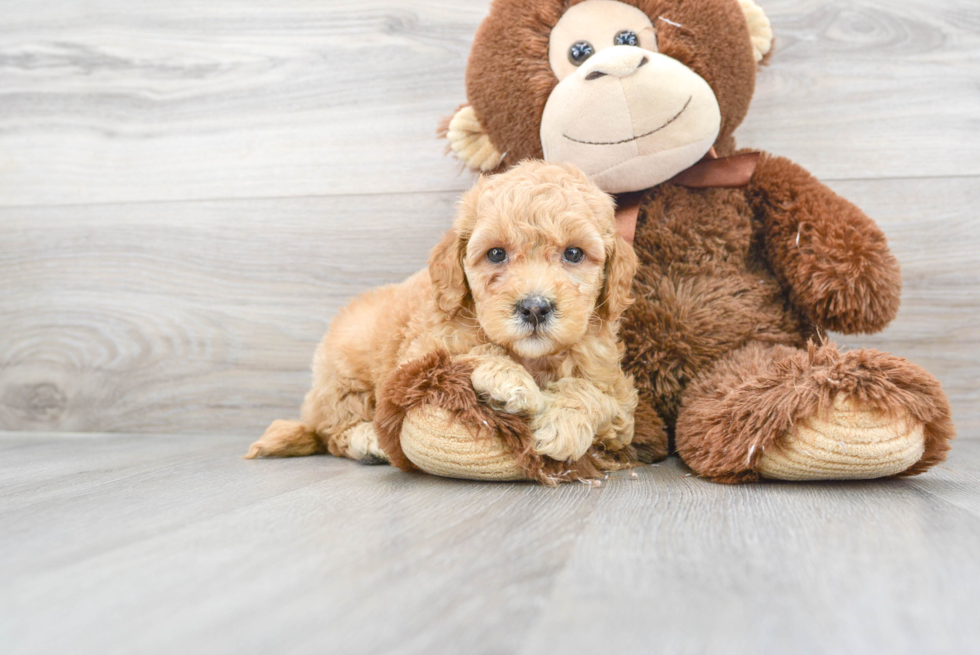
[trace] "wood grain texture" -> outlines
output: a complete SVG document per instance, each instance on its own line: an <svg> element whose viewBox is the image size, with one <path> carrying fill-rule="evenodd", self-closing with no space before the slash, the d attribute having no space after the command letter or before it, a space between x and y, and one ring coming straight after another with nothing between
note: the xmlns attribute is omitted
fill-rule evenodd
<svg viewBox="0 0 980 655"><path fill-rule="evenodd" d="M820 485L780 484L732 487L706 486L700 479L643 478L644 486L610 485L573 554L552 589L549 603L521 651L644 652L651 648L672 653L950 653L975 651L980 628L973 615L979 588L963 581L980 575L980 564L972 553L980 541L978 516L961 507L962 496L951 503L928 480ZM976 471L978 443L965 444L949 465ZM592 625L643 625L644 630L596 631ZM979 487L961 490L975 504Z"/></svg>
<svg viewBox="0 0 980 655"><path fill-rule="evenodd" d="M0 205L20 205L407 192L466 188L470 182L435 136L438 123L464 100L463 73L472 34L488 8L485 0L392 2L337 0L327 2L242 0L155 2L16 0L5 4L0 43Z"/></svg>
<svg viewBox="0 0 980 655"><path fill-rule="evenodd" d="M374 286L402 279L425 265L426 254L451 222L453 196L412 195L74 207L67 216L63 208L27 208L0 210L0 277L7 282L0 303L0 423L3 429L51 429L71 431L223 432L262 431L271 417L295 415L308 383L313 350L327 328L329 318L354 295Z"/></svg>
<svg viewBox="0 0 980 655"><path fill-rule="evenodd" d="M835 1L811 0L759 0L773 24L775 41L771 64L760 73L753 105L737 136L741 145L761 148L794 159L825 180L897 177L977 176L980 172L980 19L980 4L969 0Z"/></svg>
<svg viewBox="0 0 980 655"><path fill-rule="evenodd" d="M464 69L473 33L487 10L488 0L333 1L327 2L232 0L160 2L7 0L0 30L0 206L460 190L470 183L434 136L437 123L465 100ZM742 143L794 158L824 179L980 175L977 120L980 111L980 7L972 0L837 1L768 0L763 3L774 24L778 42L772 64L761 73L755 105L739 135Z"/></svg>
<svg viewBox="0 0 980 655"><path fill-rule="evenodd" d="M463 71L472 33L488 9L486 0L389 2L228 0L158 3L11 0L0 23L0 429L172 433L259 433L272 418L293 416L308 383L310 357L329 320L350 296L378 284L399 280L422 266L428 250L451 221L453 201L470 182L434 137L434 125L463 99ZM739 134L741 142L796 158L880 221L903 265L905 284L900 318L882 335L840 339L850 347L872 346L903 354L940 376L951 396L962 437L980 437L980 235L975 208L980 200L980 6L968 0L835 2L767 0L764 4L777 30L777 52L760 76L755 105Z"/></svg>
<svg viewBox="0 0 980 655"><path fill-rule="evenodd" d="M448 481L324 457L254 462L238 458L272 418L294 416L309 380L308 361L329 320L351 295L416 271L452 216L452 203L471 181L434 137L435 125L464 100L463 74L472 34L487 11L487 0L193 1L7 0L0 23L0 431L0 460L0 649L5 653L539 653L723 653L814 652L966 653L976 650L980 535L980 272L980 6L972 0L761 0L777 31L776 54L760 76L753 110L738 134L741 143L794 158L879 220L904 267L903 307L896 322L883 334L839 340L901 353L938 375L951 395L960 436L948 463L916 479L876 483L716 486L691 477L677 460L613 477L598 489Z"/></svg>
<svg viewBox="0 0 980 655"><path fill-rule="evenodd" d="M962 442L944 468L910 480L832 484L715 485L690 476L676 460L612 476L598 489L576 484L552 490L521 483L488 484L453 481L326 457L257 461L240 460L249 437L6 435L0 437L0 638L5 653L324 653L766 653L966 653L975 651L980 625L975 621L980 571L980 442Z"/></svg>
<svg viewBox="0 0 980 655"><path fill-rule="evenodd" d="M451 221L454 193L96 206L0 209L0 278L6 282L0 297L0 429L259 434L272 419L295 416L309 382L308 362L331 317L354 295L373 286L402 279L424 265L427 251ZM881 335L842 338L843 343L895 351L926 367L943 381L954 402L955 418L964 438L980 437L980 251L980 226L972 209L980 203L980 187L973 178L835 182L834 189L856 201L881 222L904 269L903 305L897 321Z"/></svg>

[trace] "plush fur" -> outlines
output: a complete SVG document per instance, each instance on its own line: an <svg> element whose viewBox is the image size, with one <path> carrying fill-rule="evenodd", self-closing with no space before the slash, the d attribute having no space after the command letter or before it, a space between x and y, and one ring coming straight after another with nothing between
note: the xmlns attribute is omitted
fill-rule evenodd
<svg viewBox="0 0 980 655"><path fill-rule="evenodd" d="M467 98L498 152L507 153L501 169L527 158L541 158L542 150L539 133L541 116L548 98L558 81L548 63L549 34L567 6L579 3L560 0L495 0L490 17L480 25L475 38L466 73ZM729 155L735 146L731 135L747 113L754 89L756 65L745 19L736 0L632 0L625 3L638 7L649 15L657 28L659 51L694 69L713 89L722 111L722 125L716 148L720 155Z"/></svg>
<svg viewBox="0 0 980 655"><path fill-rule="evenodd" d="M670 423L676 418L686 381L695 379L720 357L751 342L803 346L818 327L852 333L878 331L894 318L899 303L900 276L897 262L888 250L884 234L864 213L829 190L798 166L782 158L764 155L748 188L693 190L668 184L648 191L642 204L634 245L641 265L634 288L639 304L628 314L623 328L626 341L639 347L627 349L626 366L641 381L640 388L651 388L659 411Z"/></svg>
<svg viewBox="0 0 980 655"><path fill-rule="evenodd" d="M484 178L462 199L454 227L431 253L429 267L402 283L373 290L348 305L334 321L314 357L314 383L304 402L300 422L276 421L251 448L247 457L307 455L323 451L364 461L390 460L401 468L412 468L398 445L399 416L414 403L425 400L495 424L532 476L543 481L562 473L581 477L595 473L592 455L580 465L562 468L557 462L580 460L594 444L604 451L629 453L637 394L620 367L622 348L617 339L620 315L631 302L629 290L636 263L631 248L615 233L613 201L576 169L530 161L502 175ZM518 303L532 297L553 302L552 315L535 327L520 318ZM582 250L583 259L573 262L563 257L571 246ZM496 249L506 250L506 260L493 263L488 255ZM477 395L503 413L499 417L476 401ZM382 408L380 426L374 423L379 396Z"/></svg>
<svg viewBox="0 0 980 655"><path fill-rule="evenodd" d="M624 367L633 376L641 398L637 430L643 431L647 453L666 454L668 436L676 435L676 450L698 474L724 483L758 479L755 467L767 444L771 448L803 418L831 410L832 398L842 393L869 408L916 419L925 426L926 444L921 460L902 474L918 474L943 459L954 431L946 398L935 378L905 359L875 351L841 352L831 342L818 340L826 329L852 334L881 331L895 316L900 302L901 272L881 230L859 209L830 190L801 167L781 157L762 154L749 185L736 188L688 188L668 182L639 192L640 206L634 245L640 264L632 292L637 301L623 318ZM549 34L572 0L495 0L475 39L467 73L467 97L496 151L506 154L502 169L523 157L541 156L540 130L543 109L558 80L548 61ZM757 69L747 24L736 0L623 0L646 13L656 29L659 53L675 58L710 83L722 112L721 130L714 147L721 157L736 153L733 133L748 111Z"/></svg>

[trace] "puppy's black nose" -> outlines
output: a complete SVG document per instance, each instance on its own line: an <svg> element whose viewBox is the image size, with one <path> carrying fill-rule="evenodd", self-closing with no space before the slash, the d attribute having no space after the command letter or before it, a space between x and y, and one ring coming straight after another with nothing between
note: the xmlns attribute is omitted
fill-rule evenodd
<svg viewBox="0 0 980 655"><path fill-rule="evenodd" d="M554 306L552 302L540 296L531 296L520 301L516 306L516 313L520 316L521 320L532 325L537 326L547 321L550 317L554 310Z"/></svg>

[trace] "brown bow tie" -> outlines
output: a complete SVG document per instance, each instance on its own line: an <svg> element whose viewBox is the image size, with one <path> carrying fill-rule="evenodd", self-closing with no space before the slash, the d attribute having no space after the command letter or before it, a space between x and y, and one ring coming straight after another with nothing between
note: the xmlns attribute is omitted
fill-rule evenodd
<svg viewBox="0 0 980 655"><path fill-rule="evenodd" d="M681 172L667 182L668 183L689 188L733 188L746 186L750 181L761 156L761 152L748 152L720 158L712 147L702 160L693 166ZM616 197L617 208L616 221L617 230L626 241L632 244L634 239L640 201L644 191L619 194Z"/></svg>

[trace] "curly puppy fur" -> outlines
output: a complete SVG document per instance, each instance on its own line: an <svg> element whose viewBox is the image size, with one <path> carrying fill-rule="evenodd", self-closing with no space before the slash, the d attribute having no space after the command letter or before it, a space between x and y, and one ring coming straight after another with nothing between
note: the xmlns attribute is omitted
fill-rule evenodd
<svg viewBox="0 0 980 655"><path fill-rule="evenodd" d="M307 455L322 451L363 461L390 460L410 469L389 430L382 449L374 427L376 401L401 365L441 352L465 369L474 390L490 408L522 418L510 432L535 454L524 457L533 477L544 478L550 470L541 457L558 462L580 460L595 443L608 452L624 451L632 441L637 394L619 366L623 350L617 339L619 317L631 302L629 290L637 262L631 248L615 232L613 200L573 167L526 161L505 174L483 178L462 199L453 228L430 254L429 267L400 284L383 287L360 296L338 315L319 347L313 363L314 383L304 402L301 421L275 421L246 457ZM552 310L539 324L522 318L519 303L531 298L547 300ZM564 257L570 247L580 249L585 256L578 262ZM503 249L507 258L495 264L487 253Z"/></svg>

